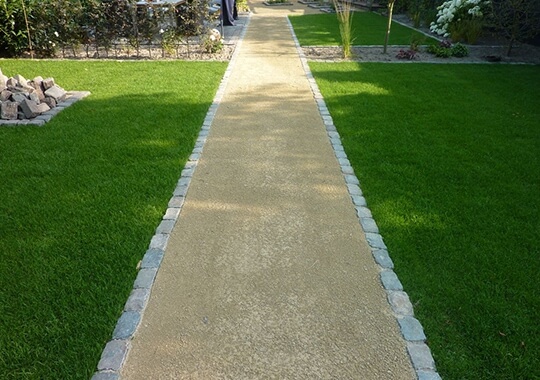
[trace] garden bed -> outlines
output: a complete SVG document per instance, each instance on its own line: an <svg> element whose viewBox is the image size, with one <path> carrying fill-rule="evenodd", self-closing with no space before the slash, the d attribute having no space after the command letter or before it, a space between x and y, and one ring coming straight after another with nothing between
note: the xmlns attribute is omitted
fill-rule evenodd
<svg viewBox="0 0 540 380"><path fill-rule="evenodd" d="M524 44L514 48L513 53L510 57L505 56L506 46L496 46L468 45L469 54L467 57L459 58L454 57L446 58L439 58L427 52L425 46L421 47L415 59L410 61L396 58L399 51L409 49L408 45L393 46L389 46L387 50L387 54L383 54L383 46L356 46L352 48L354 57L346 60L352 60L362 62L415 62L438 63L483 63L492 62L487 57L501 57L499 62L506 63L517 63L540 64L540 48ZM319 61L343 61L342 54L342 48L338 46L306 46L302 48L308 60Z"/></svg>

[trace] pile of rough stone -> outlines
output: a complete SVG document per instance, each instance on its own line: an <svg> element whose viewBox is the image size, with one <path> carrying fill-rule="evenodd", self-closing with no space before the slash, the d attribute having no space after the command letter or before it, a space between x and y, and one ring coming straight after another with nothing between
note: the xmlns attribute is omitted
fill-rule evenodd
<svg viewBox="0 0 540 380"><path fill-rule="evenodd" d="M44 79L39 76L31 80L26 80L23 76L19 75L9 78L3 74L0 69L0 119L7 120L28 119L32 119L51 109L55 108L57 104L65 100L67 92L62 88L56 84L53 78L48 78Z"/></svg>

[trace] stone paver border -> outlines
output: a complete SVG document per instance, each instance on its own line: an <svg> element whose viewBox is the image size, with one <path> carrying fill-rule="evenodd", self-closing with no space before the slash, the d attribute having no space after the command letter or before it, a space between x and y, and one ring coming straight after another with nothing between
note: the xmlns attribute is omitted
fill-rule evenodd
<svg viewBox="0 0 540 380"><path fill-rule="evenodd" d="M437 370L421 324L414 316L413 306L396 274L393 270L394 266L379 230L360 188L360 182L356 176L344 150L341 140L325 102L311 71L306 57L295 34L289 19L287 19L302 65L308 80L336 157L340 165L352 201L355 207L360 224L366 236L367 241L372 251L373 258L380 268L380 278L382 285L386 292L387 298L407 345L407 350L419 380L442 380Z"/></svg>
<svg viewBox="0 0 540 380"><path fill-rule="evenodd" d="M48 122L55 116L66 108L91 94L89 91L68 91L66 98L63 102L61 102L54 108L32 119L14 120L6 120L0 119L0 127L4 126L8 126L12 127L17 126L44 126Z"/></svg>
<svg viewBox="0 0 540 380"><path fill-rule="evenodd" d="M151 290L158 270L162 262L172 230L180 216L192 177L195 171L217 110L225 92L226 87L240 47L246 33L251 14L242 14L247 20L240 34L237 38L237 45L210 107L204 120L194 148L185 165L162 220L150 242L149 247L142 260L139 272L134 283L133 288L115 328L111 339L106 345L97 366L97 370L91 380L118 380L123 366L131 346L131 341L138 328L150 297Z"/></svg>

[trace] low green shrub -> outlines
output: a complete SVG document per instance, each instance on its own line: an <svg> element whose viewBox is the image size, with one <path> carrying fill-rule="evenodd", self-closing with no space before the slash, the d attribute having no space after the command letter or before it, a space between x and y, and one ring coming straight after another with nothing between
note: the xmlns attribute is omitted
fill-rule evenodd
<svg viewBox="0 0 540 380"><path fill-rule="evenodd" d="M460 43L452 44L449 40L444 40L437 44L428 45L427 52L441 58L455 57L459 58L468 56L469 52L467 47Z"/></svg>

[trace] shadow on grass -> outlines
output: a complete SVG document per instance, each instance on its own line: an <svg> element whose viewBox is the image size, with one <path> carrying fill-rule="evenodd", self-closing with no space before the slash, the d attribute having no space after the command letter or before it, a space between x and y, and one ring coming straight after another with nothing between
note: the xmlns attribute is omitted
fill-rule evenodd
<svg viewBox="0 0 540 380"><path fill-rule="evenodd" d="M43 127L0 128L0 189L0 348L0 372L5 379L28 378L90 378L105 343L109 338L133 284L137 263L142 257L165 210L183 166L192 149L209 104L181 102L171 93L135 94L102 98L91 96L62 112Z"/></svg>

